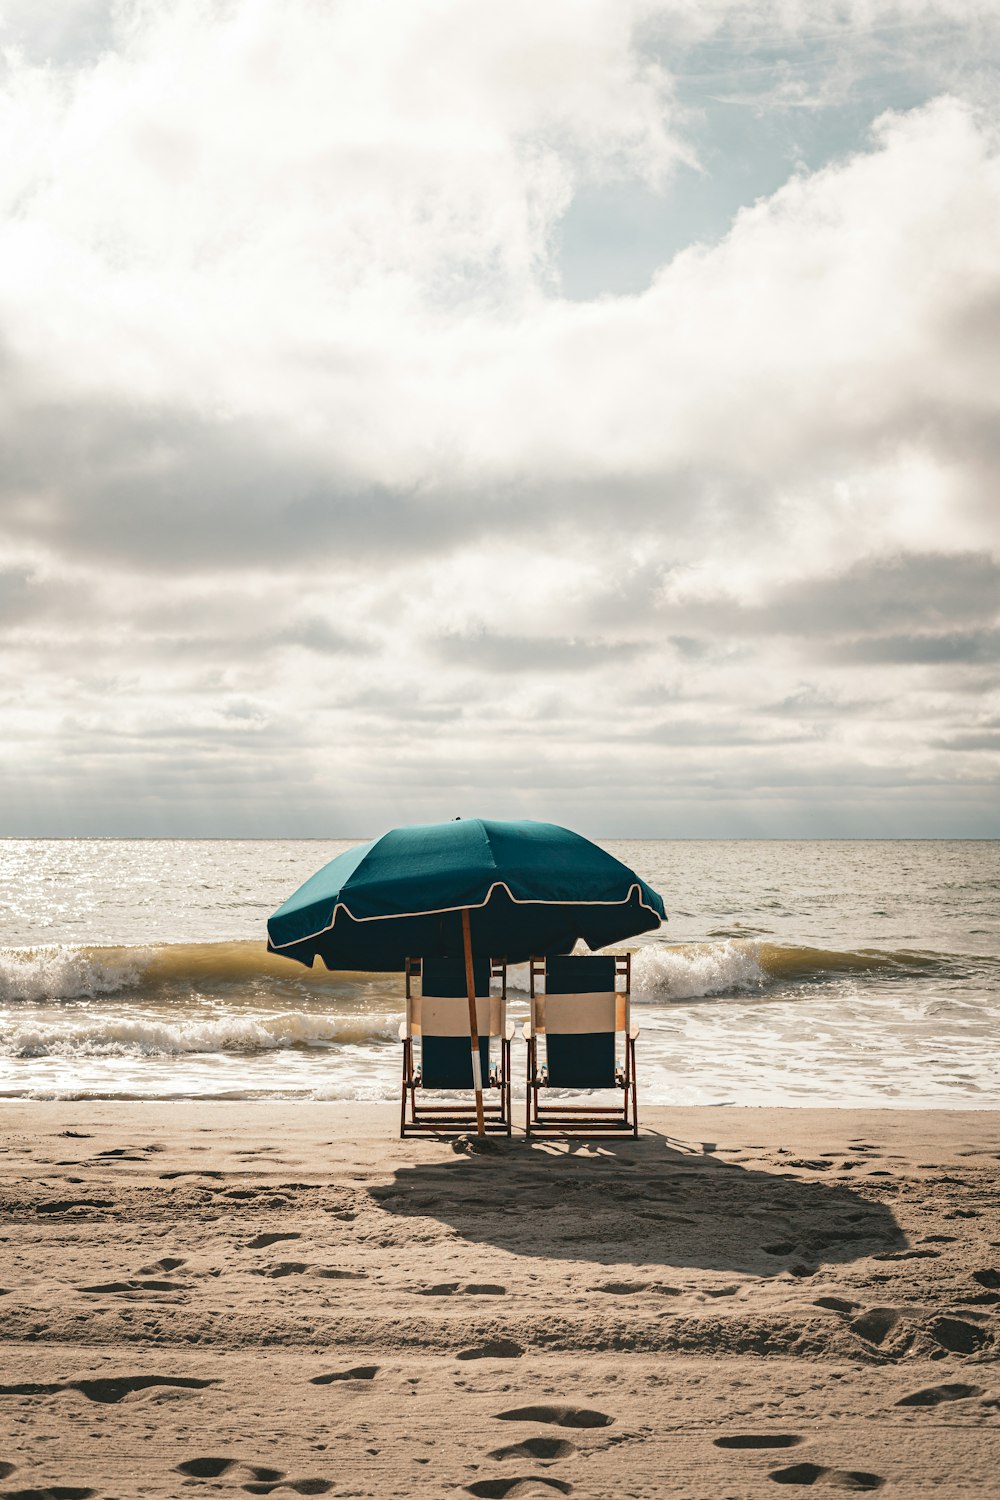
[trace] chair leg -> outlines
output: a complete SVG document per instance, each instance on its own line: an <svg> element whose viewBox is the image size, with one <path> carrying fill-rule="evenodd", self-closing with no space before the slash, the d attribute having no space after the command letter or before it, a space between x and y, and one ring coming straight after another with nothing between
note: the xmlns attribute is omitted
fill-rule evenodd
<svg viewBox="0 0 1000 1500"><path fill-rule="evenodd" d="M505 1039L503 1044L504 1064L504 1086L503 1097L505 1117L508 1137L512 1134L512 1106L511 1047L510 1041Z"/></svg>
<svg viewBox="0 0 1000 1500"><path fill-rule="evenodd" d="M530 1136L532 1120L531 1114L532 1085L534 1072L535 1043L533 1037L528 1041L527 1048L526 1101L526 1119L525 1130L526 1136Z"/></svg>
<svg viewBox="0 0 1000 1500"><path fill-rule="evenodd" d="M637 1080L635 1058L635 1041L630 1038L628 1042L631 1065L632 1113L633 1136L638 1138Z"/></svg>
<svg viewBox="0 0 1000 1500"><path fill-rule="evenodd" d="M407 1090L410 1073L408 1065L409 1041L404 1039L403 1046L403 1054L401 1100L400 1138L405 1138L406 1132L406 1108Z"/></svg>

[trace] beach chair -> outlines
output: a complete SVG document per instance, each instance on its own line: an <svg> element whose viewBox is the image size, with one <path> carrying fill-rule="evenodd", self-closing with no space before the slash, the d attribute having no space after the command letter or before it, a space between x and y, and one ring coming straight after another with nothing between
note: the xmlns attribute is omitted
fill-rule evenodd
<svg viewBox="0 0 1000 1500"><path fill-rule="evenodd" d="M628 1132L638 1136L635 1049L638 1028L631 1027L630 1008L631 954L613 955L573 955L530 960L531 1018L523 1033L528 1046L526 1132L551 1131L566 1133ZM539 1094L548 1088L573 1092L614 1089L621 1093L621 1102L611 1107L577 1103L541 1103ZM540 1050L539 1043L544 1043L544 1062Z"/></svg>
<svg viewBox="0 0 1000 1500"><path fill-rule="evenodd" d="M401 1116L401 1137L417 1132L476 1128L473 1077L465 958L406 959L406 1018L398 1030L403 1049ZM506 966L486 959L476 959L473 964L486 1130L511 1135L510 1051L514 1028L506 1020ZM500 994L491 995L492 979L499 980ZM437 1095L438 1102L427 1102L427 1095ZM466 1095L456 1100L441 1095Z"/></svg>

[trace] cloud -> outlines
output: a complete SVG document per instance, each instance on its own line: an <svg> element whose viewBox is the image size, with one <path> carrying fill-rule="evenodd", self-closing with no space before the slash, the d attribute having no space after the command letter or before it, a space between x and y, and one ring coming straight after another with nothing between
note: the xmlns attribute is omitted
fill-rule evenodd
<svg viewBox="0 0 1000 1500"><path fill-rule="evenodd" d="M2 485L8 535L155 567L296 566L301 553L440 552L471 537L565 528L570 514L604 535L623 522L641 532L673 526L687 546L710 514L737 554L752 531L861 556L873 549L928 547L946 524L955 546L980 547L989 534L997 423L996 343L967 334L995 314L1000 282L992 252L1000 210L1000 169L991 127L953 100L912 116L883 119L873 149L789 186L739 217L722 245L677 256L643 296L581 305L543 297L544 273L532 276L529 303L473 299L456 319L407 268L364 258L364 272L342 279L343 258L329 246L330 281L300 273L295 247L323 236L310 173L285 211L295 246L235 227L204 266L187 243L178 265L104 261L74 195L55 214L53 184L25 197L7 223L0 302L10 361ZM381 225L374 238L408 257L410 230ZM454 250L450 218L438 226L432 260L441 265ZM150 232L138 202L125 220Z"/></svg>
<svg viewBox="0 0 1000 1500"><path fill-rule="evenodd" d="M451 0L419 5L250 1L0 8L6 52L0 79L0 608L6 817L129 820L220 830L312 828L313 799L347 831L445 807L454 789L522 811L629 815L631 831L668 831L678 816L762 832L757 802L781 803L780 828L835 829L838 794L850 818L888 796L906 832L929 785L942 809L951 784L958 822L996 775L992 731L969 719L974 696L990 714L996 691L1000 429L1000 116L981 80L1000 56L1000 30L988 4L763 4L566 0L483 13ZM601 211L639 191L642 273L627 296L600 285L598 255L587 294L565 295L565 225L594 249ZM730 202L712 91L757 114L755 189ZM684 215L690 181L723 204L711 236ZM816 121L809 152L768 129L791 115ZM890 46L907 72L885 81Z"/></svg>
<svg viewBox="0 0 1000 1500"><path fill-rule="evenodd" d="M16 568L0 568L0 626L5 622L20 622L23 618L29 595L30 574L24 570Z"/></svg>
<svg viewBox="0 0 1000 1500"><path fill-rule="evenodd" d="M114 42L114 0L61 0L57 6L40 5L34 0L4 0L0 7L0 46L16 50L17 56L36 66L56 66L77 67L86 62L92 62Z"/></svg>
<svg viewBox="0 0 1000 1500"><path fill-rule="evenodd" d="M372 643L338 629L322 616L310 615L299 620L287 627L275 637L276 643L299 646L308 651L323 655L368 655L375 649Z"/></svg>
<svg viewBox="0 0 1000 1500"><path fill-rule="evenodd" d="M905 665L914 664L943 665L990 663L1000 661L1000 627L975 631L960 631L932 634L878 636L867 640L846 642L840 649L845 658L866 662Z"/></svg>
<svg viewBox="0 0 1000 1500"><path fill-rule="evenodd" d="M1000 727L996 727L956 734L934 741L935 745L946 750L977 752L981 751L1000 752Z"/></svg>
<svg viewBox="0 0 1000 1500"><path fill-rule="evenodd" d="M727 595L679 600L675 607L691 626L702 620L715 635L723 629L740 636L781 635L832 640L839 637L897 639L899 626L909 627L912 639L940 639L940 626L990 622L997 616L1000 597L1000 559L988 553L922 552L868 557L840 571L787 580L775 585L764 602L744 602Z"/></svg>
<svg viewBox="0 0 1000 1500"><path fill-rule="evenodd" d="M773 731L765 727L747 723L721 723L716 716L700 720L675 719L658 723L643 732L642 737L652 743L674 747L710 747L715 750L735 746L742 747L796 743L806 739L816 738L815 732L808 734L794 732L783 726Z"/></svg>
<svg viewBox="0 0 1000 1500"><path fill-rule="evenodd" d="M534 673L583 672L598 667L626 662L649 648L642 642L547 637L538 635L500 634L481 629L442 636L435 643L436 653L446 661L488 672L517 673Z"/></svg>

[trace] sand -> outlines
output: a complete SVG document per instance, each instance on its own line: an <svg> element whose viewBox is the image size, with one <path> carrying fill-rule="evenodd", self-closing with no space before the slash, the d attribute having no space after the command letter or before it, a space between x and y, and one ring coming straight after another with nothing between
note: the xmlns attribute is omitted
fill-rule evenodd
<svg viewBox="0 0 1000 1500"><path fill-rule="evenodd" d="M1000 1495L1000 1218L997 1201L1000 1113L707 1108L646 1110L640 1140L503 1144L482 1154L437 1141L398 1141L393 1107L320 1103L6 1102L0 1172L0 1496L125 1497L267 1494L353 1496L733 1497L881 1489L890 1497Z"/></svg>

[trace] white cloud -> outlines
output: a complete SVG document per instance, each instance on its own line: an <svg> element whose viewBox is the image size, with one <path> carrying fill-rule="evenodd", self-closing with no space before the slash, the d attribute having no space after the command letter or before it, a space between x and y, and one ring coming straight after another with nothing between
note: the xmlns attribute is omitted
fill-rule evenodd
<svg viewBox="0 0 1000 1500"><path fill-rule="evenodd" d="M746 8L592 0L485 8L444 1L179 3L69 7L57 29L8 4L0 128L10 147L0 164L0 594L9 817L70 817L75 785L95 825L129 818L116 786L150 787L160 816L237 827L307 830L309 808L356 806L378 822L437 810L454 790L616 831L615 806L631 807L629 832L671 830L679 795L717 832L715 807L786 785L783 831L837 784L856 817L858 788L898 774L901 832L926 786L956 782L956 818L992 773L996 604L980 586L996 548L1000 166L996 117L973 89L908 110L874 110L848 151L743 209L716 245L694 245L662 265L643 292L573 303L559 294L555 231L582 184L643 181L669 205L672 175L699 158L698 112L679 102L673 64L718 38L815 49L817 28L861 52L890 31L924 56L930 24L955 27L957 5L850 6L835 25L817 4ZM961 9L980 42L991 26L987 7ZM328 784L363 786L354 805Z"/></svg>

